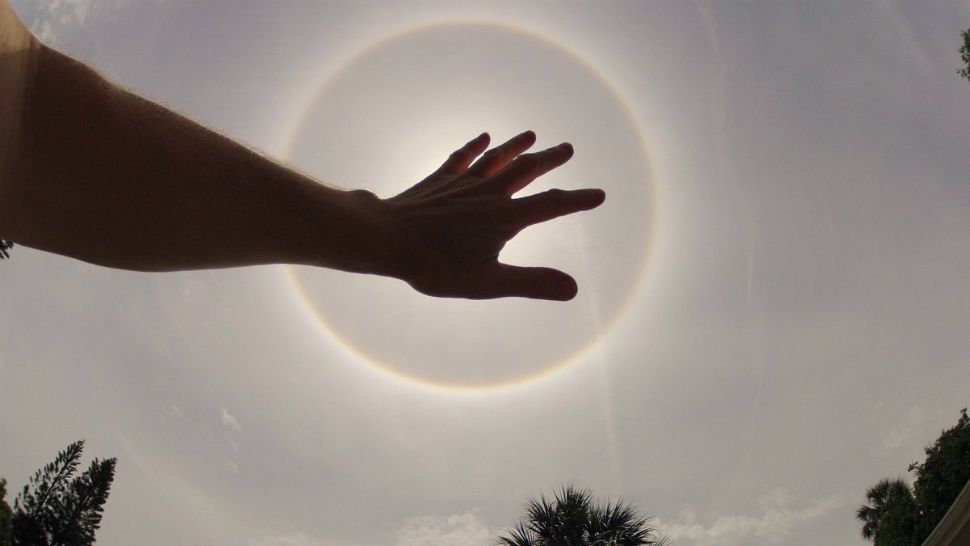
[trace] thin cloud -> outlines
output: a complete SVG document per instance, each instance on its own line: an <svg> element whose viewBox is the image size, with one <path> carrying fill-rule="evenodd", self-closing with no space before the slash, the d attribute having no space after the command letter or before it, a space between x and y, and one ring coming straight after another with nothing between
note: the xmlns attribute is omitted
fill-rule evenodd
<svg viewBox="0 0 970 546"><path fill-rule="evenodd" d="M928 414L920 405L913 405L902 417L894 420L894 425L883 438L883 447L885 451L895 452L901 450L920 448L927 430L933 430L928 425Z"/></svg>
<svg viewBox="0 0 970 546"><path fill-rule="evenodd" d="M408 518L398 531L395 546L490 546L494 543L498 533L490 529L480 517L476 511L469 511L462 514L446 516L421 516Z"/></svg>
<svg viewBox="0 0 970 546"><path fill-rule="evenodd" d="M159 418L162 423L169 423L183 418L183 412L180 406L174 403L171 403L166 407L161 408L158 412Z"/></svg>
<svg viewBox="0 0 970 546"><path fill-rule="evenodd" d="M221 414L221 423L225 426L237 432L242 432L242 427L238 420L232 415L224 408L220 408Z"/></svg>
<svg viewBox="0 0 970 546"><path fill-rule="evenodd" d="M76 26L83 25L91 11L94 0L49 0L40 7L41 14L31 27L32 31L43 41L47 43L56 43L56 38L62 28L69 26Z"/></svg>
<svg viewBox="0 0 970 546"><path fill-rule="evenodd" d="M768 494L762 501L763 513L759 515L721 515L711 518L706 518L709 523L699 521L695 514L688 512L679 519L670 522L657 520L657 525L672 541L680 546L707 546L771 544L788 543L795 532L821 518L845 507L847 503L845 499L835 496L827 496L816 500L799 509L794 509L787 506L789 495L785 490L777 490Z"/></svg>

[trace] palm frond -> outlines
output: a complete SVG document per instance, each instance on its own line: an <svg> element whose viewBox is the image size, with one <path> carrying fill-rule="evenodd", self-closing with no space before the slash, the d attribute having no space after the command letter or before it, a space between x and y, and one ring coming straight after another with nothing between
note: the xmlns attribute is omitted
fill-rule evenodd
<svg viewBox="0 0 970 546"><path fill-rule="evenodd" d="M526 517L513 529L505 531L507 535L498 539L501 546L661 546L667 543L666 537L661 536L657 528L649 524L649 519L641 516L630 506L619 501L603 505L594 503L590 491L564 485L554 495L554 499L550 501L544 496L532 499L526 504Z"/></svg>
<svg viewBox="0 0 970 546"><path fill-rule="evenodd" d="M498 545L503 546L540 546L531 530L521 520L514 528L505 530L507 536L499 537L498 541Z"/></svg>

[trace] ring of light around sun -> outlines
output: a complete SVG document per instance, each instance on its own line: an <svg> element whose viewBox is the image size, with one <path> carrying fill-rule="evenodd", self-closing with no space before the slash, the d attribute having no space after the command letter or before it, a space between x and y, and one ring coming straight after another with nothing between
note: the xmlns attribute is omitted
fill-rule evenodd
<svg viewBox="0 0 970 546"><path fill-rule="evenodd" d="M549 376L576 360L602 337L622 314L644 275L649 255L654 196L647 150L639 129L623 99L598 72L576 54L535 33L495 23L457 22L428 25L392 35L364 50L323 81L292 132L285 153L290 163L333 186L370 189L383 198L399 193L434 170L457 147L486 129L495 145L526 128L538 134L537 150L569 140L577 152L569 163L534 182L520 196L552 188L605 188L608 200L601 208L528 228L507 244L499 259L516 265L542 265L561 269L576 277L581 291L573 302L563 303L512 298L474 302L426 297L398 280L297 266L288 268L293 287L325 332L364 362L404 381L440 388L466 390L498 389Z"/></svg>

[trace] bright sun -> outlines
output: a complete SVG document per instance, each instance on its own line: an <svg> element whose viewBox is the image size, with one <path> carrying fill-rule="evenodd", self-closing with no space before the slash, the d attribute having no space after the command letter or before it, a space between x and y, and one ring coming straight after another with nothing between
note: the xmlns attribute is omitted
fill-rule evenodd
<svg viewBox="0 0 970 546"><path fill-rule="evenodd" d="M365 362L412 383L451 389L494 389L545 376L569 363L597 341L620 315L641 277L649 254L649 229L654 217L650 167L643 140L624 103L607 82L580 57L533 33L493 23L434 24L396 34L364 50L323 83L294 130L287 153L289 161L323 180L343 187L365 187L382 196L392 196L430 173L456 147L485 129L491 133L494 145L527 127L539 135L538 149L568 139L578 151L572 162L535 182L524 194L551 188L601 187L607 191L607 203L596 211L529 228L507 245L502 261L524 265L545 265L563 269L577 278L581 292L575 301L566 304L514 299L475 303L427 298L397 281L298 267L289 270L293 285L326 332Z"/></svg>

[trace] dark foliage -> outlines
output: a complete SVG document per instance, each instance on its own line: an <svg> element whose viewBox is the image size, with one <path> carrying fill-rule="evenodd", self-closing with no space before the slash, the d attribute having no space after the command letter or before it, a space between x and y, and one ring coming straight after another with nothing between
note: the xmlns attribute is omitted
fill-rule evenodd
<svg viewBox="0 0 970 546"><path fill-rule="evenodd" d="M6 481L0 478L0 546L11 546L12 536L11 519L12 515L12 511L10 507L6 502L5 498L6 494Z"/></svg>
<svg viewBox="0 0 970 546"><path fill-rule="evenodd" d="M966 67L957 70L957 73L962 77L970 81L970 29L962 31L962 37L964 41L963 46L960 48L961 58Z"/></svg>
<svg viewBox="0 0 970 546"><path fill-rule="evenodd" d="M942 432L940 436L933 445L925 449L926 458L923 463L913 463L909 468L917 477L914 484L914 494L924 520L923 530L926 537L943 517L970 478L970 419L967 414L967 409L962 409L960 418L955 426Z"/></svg>
<svg viewBox="0 0 970 546"><path fill-rule="evenodd" d="M499 537L499 544L503 546L661 546L666 543L666 539L658 535L658 530L649 523L649 519L641 516L632 508L620 502L604 504L593 503L590 493L584 490L577 490L570 486L562 489L551 502L544 497L530 500L527 506L527 516L513 528L506 530L507 536Z"/></svg>
<svg viewBox="0 0 970 546"><path fill-rule="evenodd" d="M955 426L943 431L935 443L925 449L926 459L921 463L915 463L909 466L909 471L914 472L916 479L912 488L902 479L882 480L868 490L866 494L868 503L857 510L856 516L863 524L861 531L864 537L873 541L876 546L919 546L939 523L970 478L970 419L967 415L967 409L962 409L960 418Z"/></svg>
<svg viewBox="0 0 970 546"><path fill-rule="evenodd" d="M12 544L19 546L85 546L93 544L102 518L103 508L109 493L115 470L116 459L94 459L84 473L74 476L78 468L83 449L83 440L71 444L55 458L32 476L15 501L12 517Z"/></svg>
<svg viewBox="0 0 970 546"><path fill-rule="evenodd" d="M919 511L911 488L907 482L901 479L883 479L866 492L868 504L861 506L856 513L857 518L863 522L862 537L873 541L880 546L918 546L921 541L917 539L919 522Z"/></svg>

